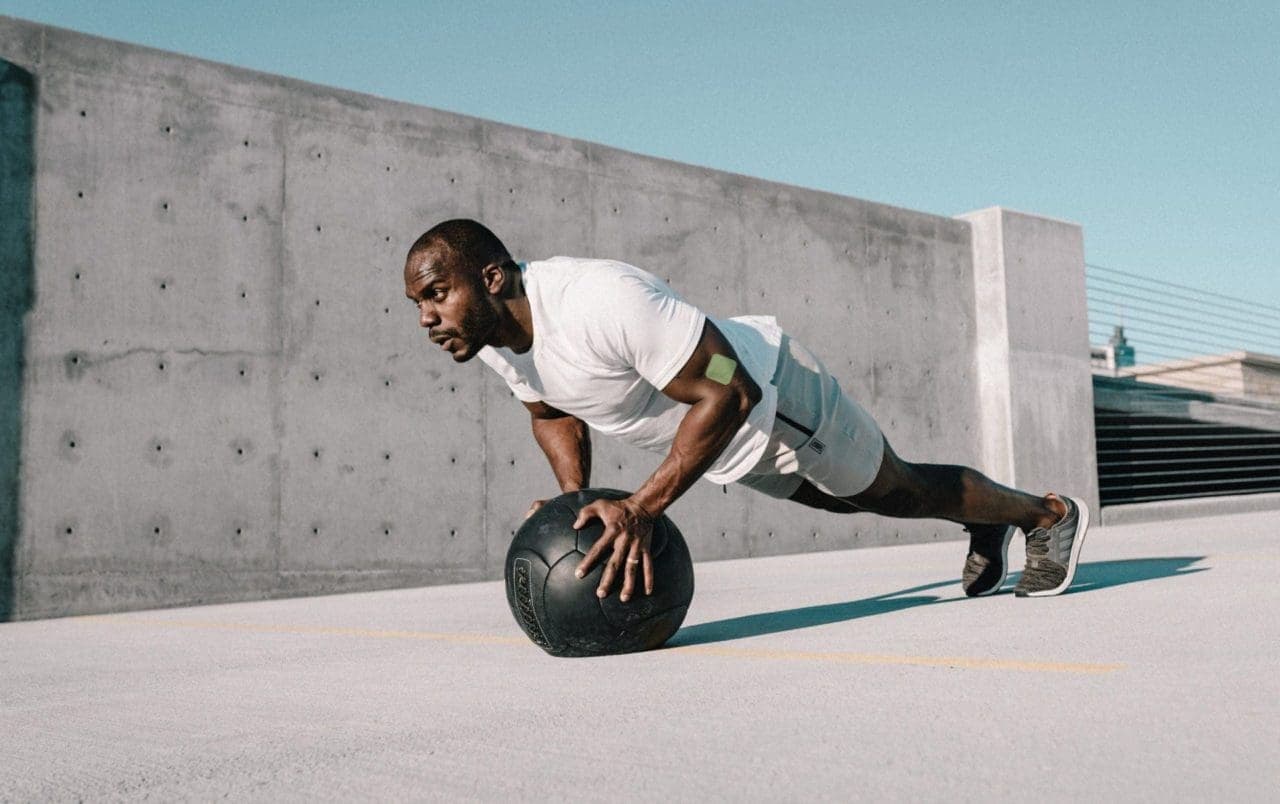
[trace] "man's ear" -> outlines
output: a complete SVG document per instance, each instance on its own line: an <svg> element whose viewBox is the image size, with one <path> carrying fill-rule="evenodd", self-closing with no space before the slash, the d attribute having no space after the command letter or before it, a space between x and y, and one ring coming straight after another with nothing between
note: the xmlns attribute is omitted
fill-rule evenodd
<svg viewBox="0 0 1280 804"><path fill-rule="evenodd" d="M501 296L506 289L508 282L508 278L506 272L501 264L494 263L487 266L482 270L481 275L482 281L488 293Z"/></svg>

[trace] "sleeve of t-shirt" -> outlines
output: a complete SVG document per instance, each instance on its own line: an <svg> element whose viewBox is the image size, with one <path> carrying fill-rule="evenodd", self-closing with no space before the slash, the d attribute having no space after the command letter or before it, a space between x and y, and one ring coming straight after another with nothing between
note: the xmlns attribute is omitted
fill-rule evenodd
<svg viewBox="0 0 1280 804"><path fill-rule="evenodd" d="M622 274L594 299L594 321L599 332L597 348L605 359L616 364L630 367L656 388L662 389L673 379L689 359L700 341L706 316L699 308L683 300L662 284L639 275Z"/></svg>

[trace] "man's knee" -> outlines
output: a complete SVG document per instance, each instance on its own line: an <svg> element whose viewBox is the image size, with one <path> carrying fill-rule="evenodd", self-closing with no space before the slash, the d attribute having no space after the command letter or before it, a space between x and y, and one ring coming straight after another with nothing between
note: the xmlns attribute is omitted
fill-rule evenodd
<svg viewBox="0 0 1280 804"><path fill-rule="evenodd" d="M809 507L836 513L855 513L863 510L847 499L836 497L828 494L819 489L806 479L788 499Z"/></svg>
<svg viewBox="0 0 1280 804"><path fill-rule="evenodd" d="M916 517L924 515L929 505L929 490L919 466L905 461L898 457L886 441L881 465L876 477L868 488L845 499L862 509L881 514L900 517Z"/></svg>

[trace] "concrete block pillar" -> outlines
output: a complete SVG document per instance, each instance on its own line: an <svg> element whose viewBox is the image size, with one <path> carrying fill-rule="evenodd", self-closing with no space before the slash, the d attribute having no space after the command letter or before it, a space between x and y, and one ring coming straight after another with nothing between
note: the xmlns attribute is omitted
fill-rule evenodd
<svg viewBox="0 0 1280 804"><path fill-rule="evenodd" d="M1079 225L995 207L957 216L972 226L977 342L976 364L983 433L983 470L996 480L1036 494L1051 491L1082 497L1098 511L1098 485L1084 270L1083 233Z"/></svg>

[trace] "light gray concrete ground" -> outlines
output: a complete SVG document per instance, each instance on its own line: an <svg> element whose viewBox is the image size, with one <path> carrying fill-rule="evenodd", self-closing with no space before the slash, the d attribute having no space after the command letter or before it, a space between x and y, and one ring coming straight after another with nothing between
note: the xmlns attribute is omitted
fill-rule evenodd
<svg viewBox="0 0 1280 804"><path fill-rule="evenodd" d="M1280 565L1274 514L1249 514L1092 530L1074 590L1053 599L962 598L957 579L964 545L947 543L699 564L696 599L677 649L606 659L551 659L524 639L509 614L500 584L486 583L0 625L0 797L5 800L156 799L345 800L349 799L794 800L1275 800L1280 786L1280 598L1275 581Z"/></svg>

